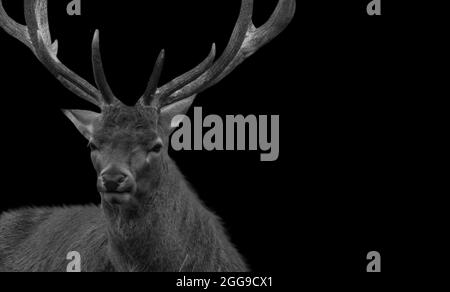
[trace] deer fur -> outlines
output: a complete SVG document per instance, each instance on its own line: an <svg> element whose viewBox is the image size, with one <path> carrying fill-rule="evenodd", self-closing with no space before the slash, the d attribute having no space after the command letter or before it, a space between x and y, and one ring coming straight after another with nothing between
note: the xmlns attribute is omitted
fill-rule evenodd
<svg viewBox="0 0 450 292"><path fill-rule="evenodd" d="M229 42L221 56L215 60L215 44L206 59L196 67L163 86L158 87L165 56L164 49L159 55L145 93L134 106L126 106L113 93L107 82L102 63L99 41L99 31L95 32L92 44L92 61L96 88L58 61L58 43L51 38L48 21L47 0L24 0L25 19L26 25L19 24L8 16L0 0L0 27L28 47L42 64L71 92L99 107L102 113L80 110L63 111L91 145L91 158L98 175L97 185L101 198L101 206L84 206L49 208L27 208L3 213L0 217L0 271L66 271L69 263L68 254L75 251L81 255L81 271L207 271L236 272L249 270L247 264L228 238L219 218L204 205L186 181L168 154L169 136L191 105L196 95L222 80L247 58L273 39L287 27L294 15L296 4L295 0L280 0L269 20L257 29L252 21L253 0L242 0L240 13Z"/></svg>
<svg viewBox="0 0 450 292"><path fill-rule="evenodd" d="M107 209L104 215L101 206L85 206L50 208L29 208L3 213L0 218L0 271L66 271L68 263L66 256L71 251L78 251L81 255L81 271L246 271L247 267L244 261L227 237L219 218L204 206L182 177L175 164L171 162L169 166L169 175L162 183L160 188L141 210L142 216L135 217L131 215L115 213L119 210Z"/></svg>

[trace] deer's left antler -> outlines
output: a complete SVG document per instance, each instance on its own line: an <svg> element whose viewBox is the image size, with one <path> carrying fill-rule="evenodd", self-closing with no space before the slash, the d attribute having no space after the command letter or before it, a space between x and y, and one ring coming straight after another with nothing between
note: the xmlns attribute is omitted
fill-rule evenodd
<svg viewBox="0 0 450 292"><path fill-rule="evenodd" d="M242 0L240 14L229 42L221 57L208 68L207 63L202 65L200 70L192 70L198 73L204 70L199 76L189 72L182 78L186 82L181 82L173 81L159 88L154 94L153 103L157 103L158 109L199 93L216 84L229 74L240 64L259 49L277 36L286 28L293 18L295 12L296 4L296 0L279 0L276 8L269 20L259 28L255 27L252 21L253 5L253 0ZM143 99L148 101L149 97L144 95ZM211 58L207 58L208 63Z"/></svg>

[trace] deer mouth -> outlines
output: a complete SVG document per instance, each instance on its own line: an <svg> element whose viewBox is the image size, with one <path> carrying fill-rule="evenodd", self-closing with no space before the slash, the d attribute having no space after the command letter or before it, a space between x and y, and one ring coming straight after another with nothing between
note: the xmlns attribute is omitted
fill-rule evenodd
<svg viewBox="0 0 450 292"><path fill-rule="evenodd" d="M129 203L132 199L132 194L129 192L104 192L102 193L101 194L102 198L109 203L116 205L116 204L120 205L121 204L125 204Z"/></svg>

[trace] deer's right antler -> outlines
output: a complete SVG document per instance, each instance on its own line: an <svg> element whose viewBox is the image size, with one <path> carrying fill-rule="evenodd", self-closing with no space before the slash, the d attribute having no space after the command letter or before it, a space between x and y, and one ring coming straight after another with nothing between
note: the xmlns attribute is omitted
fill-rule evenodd
<svg viewBox="0 0 450 292"><path fill-rule="evenodd" d="M18 23L8 16L4 9L2 0L0 0L0 26L8 33L26 45L46 68L67 88L78 96L100 107L110 103L116 101L107 85L103 70L101 67L100 56L98 45L98 32L93 42L93 64L98 90L85 80L73 72L60 62L57 57L58 49L58 41L52 42L49 27L47 12L47 0L24 0L26 26L22 25Z"/></svg>

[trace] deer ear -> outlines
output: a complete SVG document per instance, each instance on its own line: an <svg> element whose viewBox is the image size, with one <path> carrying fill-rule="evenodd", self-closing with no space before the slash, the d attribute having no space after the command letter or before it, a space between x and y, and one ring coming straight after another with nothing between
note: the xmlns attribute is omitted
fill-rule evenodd
<svg viewBox="0 0 450 292"><path fill-rule="evenodd" d="M170 131L171 130L177 128L185 116L184 116L187 112L195 99L196 95L194 95L187 98L174 103L169 105L162 108L160 112L160 120L162 123L164 128Z"/></svg>
<svg viewBox="0 0 450 292"><path fill-rule="evenodd" d="M95 112L83 110L63 110L63 112L72 122L80 132L86 139L91 140L93 134L95 121L102 115Z"/></svg>

